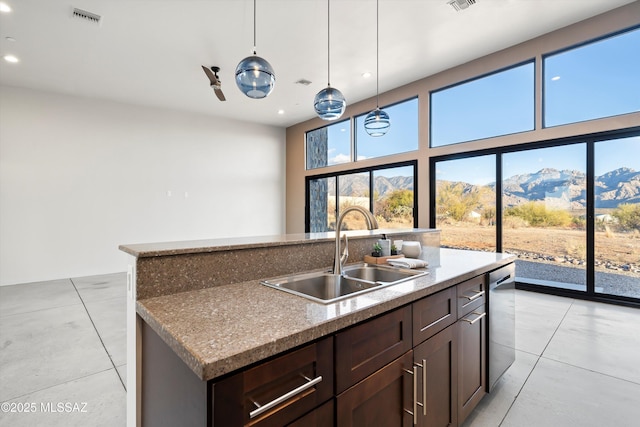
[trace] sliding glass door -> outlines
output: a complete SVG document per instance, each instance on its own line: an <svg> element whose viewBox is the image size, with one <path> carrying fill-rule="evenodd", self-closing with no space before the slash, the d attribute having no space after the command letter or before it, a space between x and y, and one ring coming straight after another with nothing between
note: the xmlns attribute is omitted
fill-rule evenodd
<svg viewBox="0 0 640 427"><path fill-rule="evenodd" d="M431 226L441 229L442 245L454 248L504 252L516 255L516 276L519 284L550 289L562 294L579 293L589 297L634 302L640 301L640 135L636 132L629 136L606 139L593 137L561 144L539 143L517 149L513 147L498 148L462 157L458 154L432 159Z"/></svg>
<svg viewBox="0 0 640 427"><path fill-rule="evenodd" d="M595 293L640 298L640 136L620 139L596 142L594 147L595 195L594 240Z"/></svg>
<svg viewBox="0 0 640 427"><path fill-rule="evenodd" d="M519 256L517 275L527 283L586 291L586 261L587 257L586 220L586 154L585 143L507 153L503 155L502 186L502 250Z"/></svg>

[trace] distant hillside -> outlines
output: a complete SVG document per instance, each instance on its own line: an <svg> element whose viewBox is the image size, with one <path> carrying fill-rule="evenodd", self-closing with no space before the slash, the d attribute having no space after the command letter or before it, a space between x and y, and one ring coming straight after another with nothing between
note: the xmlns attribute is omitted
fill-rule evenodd
<svg viewBox="0 0 640 427"><path fill-rule="evenodd" d="M546 168L532 174L513 175L502 183L506 206L518 205L528 201L543 200L560 208L582 209L586 208L586 175L582 172L571 170L560 170ZM603 208L614 208L623 203L640 203L640 173L628 168L620 168L595 178L596 206Z"/></svg>
<svg viewBox="0 0 640 427"><path fill-rule="evenodd" d="M377 176L374 181L374 190L382 197L396 190L405 190L403 189L414 190L413 176L399 176L391 177ZM347 194L351 196L360 197L368 196L369 192L369 183L368 174L364 175L346 175L339 178L341 194ZM334 188L329 188L329 195L335 195Z"/></svg>
<svg viewBox="0 0 640 427"><path fill-rule="evenodd" d="M545 200L547 204L559 208L577 210L586 209L586 177L584 173L572 170L559 170L551 168L544 168L535 173L515 175L503 181L504 207L520 205L529 201ZM596 177L595 182L596 203L599 208L614 208L623 203L640 203L640 173L630 168L623 167ZM379 176L375 178L374 190L382 197L393 191L403 189L414 190L413 178L409 176L387 177ZM368 174L340 176L340 183L341 193L359 197L368 196L369 192ZM474 190L478 187L468 183L463 183L466 192ZM495 184L488 184L487 188L495 192ZM329 188L329 195L335 195L334 188ZM449 181L438 180L436 185L440 185ZM486 195L487 189L481 192Z"/></svg>

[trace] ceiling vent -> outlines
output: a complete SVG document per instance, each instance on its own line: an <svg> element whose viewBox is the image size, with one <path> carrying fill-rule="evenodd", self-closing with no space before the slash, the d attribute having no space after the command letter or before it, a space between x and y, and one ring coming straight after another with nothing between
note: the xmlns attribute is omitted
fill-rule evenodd
<svg viewBox="0 0 640 427"><path fill-rule="evenodd" d="M312 82L306 79L301 79L297 81L296 80L295 84L301 84L299 85L309 86Z"/></svg>
<svg viewBox="0 0 640 427"><path fill-rule="evenodd" d="M466 9L470 6L476 3L476 0L450 0L446 3L450 5L457 11L460 11Z"/></svg>
<svg viewBox="0 0 640 427"><path fill-rule="evenodd" d="M100 25L102 17L100 15L93 13L77 8L72 8L72 17L90 22L97 25Z"/></svg>

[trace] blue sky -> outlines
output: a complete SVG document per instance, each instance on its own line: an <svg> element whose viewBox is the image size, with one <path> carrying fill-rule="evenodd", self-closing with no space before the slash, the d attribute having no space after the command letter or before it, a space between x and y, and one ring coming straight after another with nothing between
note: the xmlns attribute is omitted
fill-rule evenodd
<svg viewBox="0 0 640 427"><path fill-rule="evenodd" d="M536 172L543 168L566 169L586 172L586 144L576 144L574 145L523 151L505 154L503 160L503 176L507 178L517 174L532 173ZM598 142L595 147L595 174L599 175L623 167L628 167L640 172L640 137L620 139ZM495 181L495 157L490 155L437 163L437 179L468 182L477 185L485 185Z"/></svg>
<svg viewBox="0 0 640 427"><path fill-rule="evenodd" d="M640 29L545 57L543 78L545 105L545 126L553 126L632 112L640 111ZM437 92L432 95L432 137L436 146L534 129L534 63L527 63L510 69ZM364 115L355 119L358 158L375 157L418 149L418 99L413 100L382 108L389 114L392 125L387 135L375 139L366 135L363 126ZM506 155L504 159L504 176L535 172L544 167L585 171L584 144L544 150L534 150ZM596 176L624 166L640 172L640 138L629 139L596 144ZM490 158L475 158L440 164L438 179L457 180L483 185L496 179L490 174L495 168L494 159ZM329 152L330 164L346 162L351 159L350 124L348 120L329 126Z"/></svg>

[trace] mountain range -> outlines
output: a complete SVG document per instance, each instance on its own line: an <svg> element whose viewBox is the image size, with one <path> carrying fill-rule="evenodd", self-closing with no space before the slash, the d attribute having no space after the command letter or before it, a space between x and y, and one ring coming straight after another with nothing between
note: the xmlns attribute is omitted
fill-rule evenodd
<svg viewBox="0 0 640 427"><path fill-rule="evenodd" d="M537 172L515 175L503 181L504 202L505 206L513 206L536 200L545 200L547 205L575 210L586 209L586 174L582 172L573 170L559 170L551 168L543 168ZM626 167L622 167L606 173L595 178L596 208L614 208L623 203L640 203L640 172ZM381 197L394 190L405 189L414 190L413 178L409 176L401 176L389 177L377 176L374 183L374 189ZM369 191L368 174L340 176L341 193L356 196L366 196ZM472 191L480 187L461 181L466 191ZM486 186L495 192L495 182ZM448 181L437 180L438 185ZM329 195L334 195L332 190Z"/></svg>

